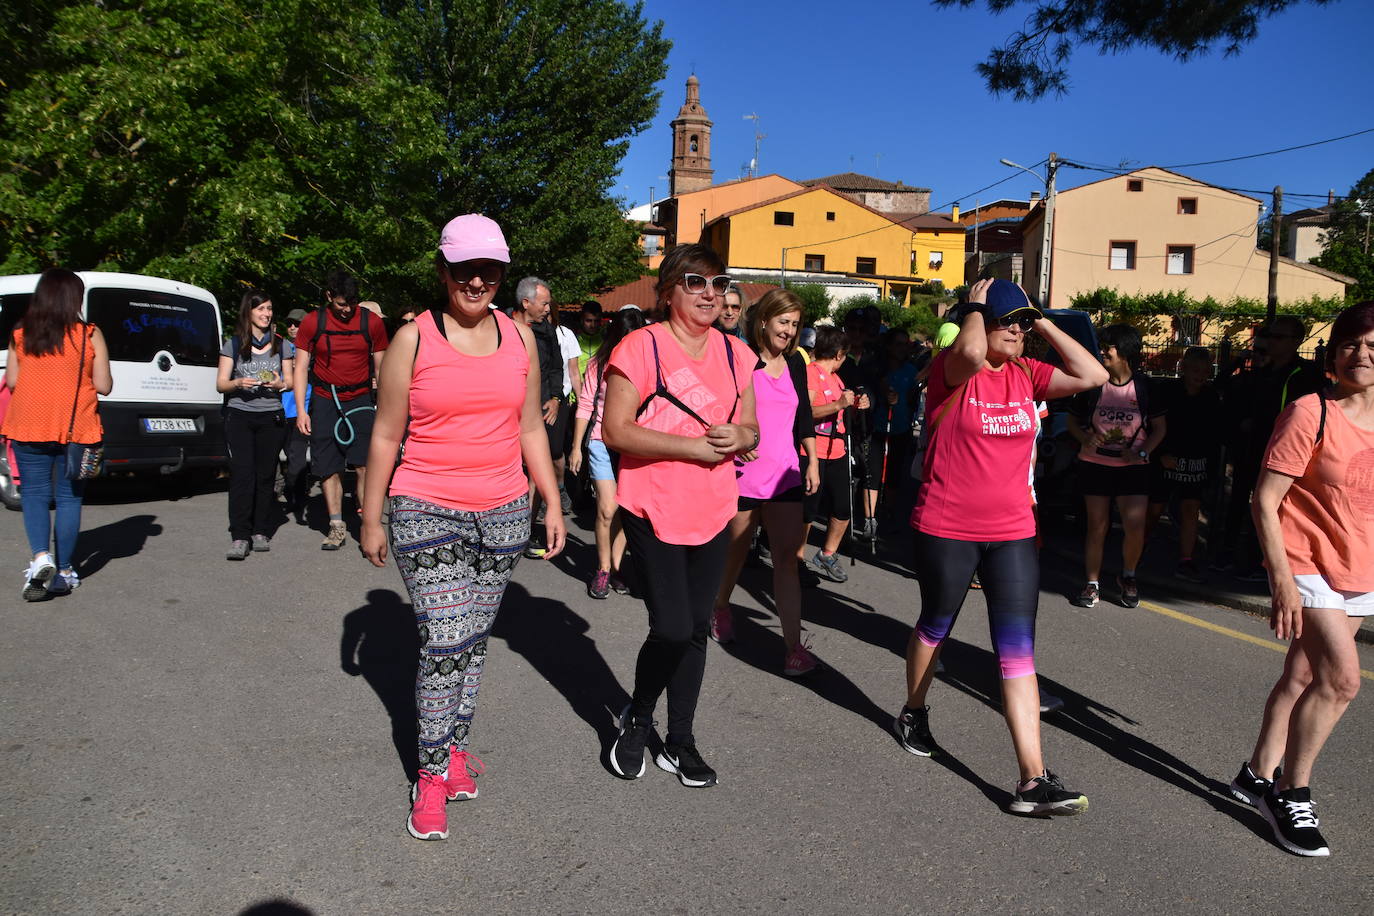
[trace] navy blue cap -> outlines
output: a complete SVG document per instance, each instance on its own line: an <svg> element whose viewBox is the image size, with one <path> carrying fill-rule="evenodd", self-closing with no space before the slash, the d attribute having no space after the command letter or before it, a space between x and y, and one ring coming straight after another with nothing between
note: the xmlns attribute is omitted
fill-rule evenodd
<svg viewBox="0 0 1374 916"><path fill-rule="evenodd" d="M995 279L986 291L986 303L989 317L999 319L1022 310L1028 310L1034 313L1036 317L1043 317L1042 313L1029 299L1019 285L1005 279Z"/></svg>

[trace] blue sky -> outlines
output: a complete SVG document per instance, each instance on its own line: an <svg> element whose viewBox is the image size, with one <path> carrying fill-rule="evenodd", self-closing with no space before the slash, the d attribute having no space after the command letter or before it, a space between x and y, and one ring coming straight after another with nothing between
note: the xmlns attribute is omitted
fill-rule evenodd
<svg viewBox="0 0 1374 916"><path fill-rule="evenodd" d="M1015 173L1016 177L979 195L984 200L1025 196L1039 187L1033 177L998 164L1003 157L1030 167L1054 151L1064 158L1100 165L1174 165L1253 154L1373 128L1374 2L1338 0L1324 7L1304 4L1261 23L1260 37L1234 58L1213 54L1184 65L1151 50L1106 57L1091 49L1078 49L1071 61L1068 95L1029 104L990 96L973 67L1021 23L1029 6L995 17L982 9L939 9L926 2L784 0L645 0L645 17L662 21L673 44L658 117L650 129L632 139L615 192L632 205L666 195L672 120L682 102L686 78L695 71L701 82L703 104L713 122L712 153L716 181L738 177L753 153L754 124L743 116L757 112L763 134L759 171L804 180L849 170L933 189L932 207L972 206L974 191ZM1344 193L1374 165L1374 132L1336 143L1246 161L1178 169L1208 183L1267 192L1277 184L1285 188L1285 212L1323 202L1295 194ZM1099 172L1062 169L1060 189L1105 177Z"/></svg>

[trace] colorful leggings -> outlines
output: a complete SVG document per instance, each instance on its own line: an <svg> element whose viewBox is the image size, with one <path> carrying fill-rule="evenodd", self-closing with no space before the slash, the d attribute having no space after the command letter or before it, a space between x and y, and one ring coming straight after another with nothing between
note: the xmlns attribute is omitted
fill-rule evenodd
<svg viewBox="0 0 1374 916"><path fill-rule="evenodd" d="M505 588L531 533L528 494L500 507L479 512L453 510L408 496L393 496L390 501L390 543L413 607L422 643L416 682L419 769L445 776L451 745L462 751L467 745L490 634Z"/></svg>
<svg viewBox="0 0 1374 916"><path fill-rule="evenodd" d="M974 573L978 573L988 608L990 634L1004 680L1034 674L1034 637L1038 602L1039 568L1035 538L995 542L973 542L938 537L917 531L915 535L915 566L920 584L922 610L916 626L917 636L926 646L938 647L949 634L961 608Z"/></svg>

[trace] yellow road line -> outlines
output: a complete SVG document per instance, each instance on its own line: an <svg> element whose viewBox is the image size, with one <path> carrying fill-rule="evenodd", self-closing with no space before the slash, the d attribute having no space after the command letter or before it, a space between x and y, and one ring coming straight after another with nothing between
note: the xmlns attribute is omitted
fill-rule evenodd
<svg viewBox="0 0 1374 916"><path fill-rule="evenodd" d="M1141 601L1139 606L1155 613L1181 621L1217 633L1228 636L1285 654L1288 650L1288 645L1277 641L1254 636L1247 633L1216 624L1149 601ZM1374 671L1361 669L1362 677L1374 681Z"/></svg>

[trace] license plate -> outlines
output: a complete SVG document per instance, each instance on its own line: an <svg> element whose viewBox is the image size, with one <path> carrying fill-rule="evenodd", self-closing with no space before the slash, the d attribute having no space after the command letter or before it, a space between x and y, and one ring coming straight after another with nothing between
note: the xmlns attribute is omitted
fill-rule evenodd
<svg viewBox="0 0 1374 916"><path fill-rule="evenodd" d="M197 432L194 418L143 418L145 431L158 433L173 432Z"/></svg>

